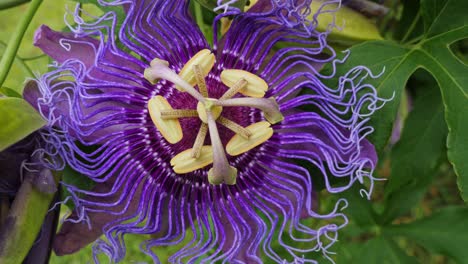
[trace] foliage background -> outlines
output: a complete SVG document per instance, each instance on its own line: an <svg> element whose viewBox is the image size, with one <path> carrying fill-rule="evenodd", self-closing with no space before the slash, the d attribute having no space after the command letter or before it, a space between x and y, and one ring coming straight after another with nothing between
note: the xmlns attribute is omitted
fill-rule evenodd
<svg viewBox="0 0 468 264"><path fill-rule="evenodd" d="M367 201L359 195L359 188L354 188L342 195L350 201L346 212L352 220L340 235L340 242L330 250L338 253L333 258L339 263L468 263L468 209L462 199L468 199L468 96L468 5L466 0L388 0L383 2L391 10L385 17L368 19L366 23L354 24L349 20L343 31L350 34L335 33L336 46L340 48L351 48L351 55L346 63L340 66L339 73L359 64L369 66L374 73L385 72L374 84L383 98L394 98L371 121L376 130L371 139L380 153L380 161L374 176L387 180L378 182L371 201ZM46 23L56 30L64 29L63 17L67 6L72 11L77 1L65 0L45 0L29 26L7 79L2 86L2 92L9 96L20 97L25 79L46 72L50 61L39 49L32 46L33 34L40 24ZM0 11L0 55L4 50L6 44L26 10L27 4ZM138 243L146 237L128 236L128 251L126 263L151 263L150 259L140 252ZM91 263L91 245L75 254L62 257L52 256L50 263ZM321 192L319 187L320 210L329 211L339 197ZM401 125L401 139L394 144L389 141L396 119ZM370 33L374 22L384 40L363 40L362 36L369 32L371 39L381 38ZM203 28L207 29L211 14L204 8L204 18L197 21L205 24ZM95 14L103 12L91 4L83 4L86 10ZM159 248L161 254L173 252L177 248ZM62 217L69 208L62 206ZM307 220L309 225L317 224L312 220ZM353 25L358 28L353 33ZM324 72L331 70L325 67Z"/></svg>

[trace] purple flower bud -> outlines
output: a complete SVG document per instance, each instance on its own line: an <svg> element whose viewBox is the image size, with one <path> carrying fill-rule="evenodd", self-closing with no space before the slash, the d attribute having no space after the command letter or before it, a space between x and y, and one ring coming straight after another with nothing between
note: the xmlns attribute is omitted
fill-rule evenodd
<svg viewBox="0 0 468 264"><path fill-rule="evenodd" d="M0 179L0 193L14 196L20 186L22 181L27 180L31 181L41 191L49 193L54 193L57 188L52 173L47 164L40 161L44 151L44 147L46 144L41 137L40 132L36 132L16 143L12 146L0 153L0 171L2 171L2 176ZM52 156L48 158L53 158Z"/></svg>

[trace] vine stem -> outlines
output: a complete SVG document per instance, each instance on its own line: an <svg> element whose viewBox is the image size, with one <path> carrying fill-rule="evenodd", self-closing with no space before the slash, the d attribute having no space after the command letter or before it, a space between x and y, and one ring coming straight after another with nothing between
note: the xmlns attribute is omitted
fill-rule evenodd
<svg viewBox="0 0 468 264"><path fill-rule="evenodd" d="M7 47L0 62L0 87L4 82L10 70L12 64L15 58L21 42L26 31L31 21L39 7L44 0L32 0L24 17L22 18L8 43Z"/></svg>
<svg viewBox="0 0 468 264"><path fill-rule="evenodd" d="M26 61L18 56L15 56L14 60L21 66L23 70L27 72L27 74L31 77L35 76L34 75L32 71L29 67L25 62ZM0 41L0 47L5 48L7 46L4 42ZM0 57L1 59L1 55Z"/></svg>
<svg viewBox="0 0 468 264"><path fill-rule="evenodd" d="M345 2L345 6L346 5L355 10L369 17L382 17L386 15L389 11L389 8L386 7L377 3L366 0L349 0Z"/></svg>
<svg viewBox="0 0 468 264"><path fill-rule="evenodd" d="M29 0L4 0L0 1L0 10L1 10L17 6L25 3L31 1Z"/></svg>

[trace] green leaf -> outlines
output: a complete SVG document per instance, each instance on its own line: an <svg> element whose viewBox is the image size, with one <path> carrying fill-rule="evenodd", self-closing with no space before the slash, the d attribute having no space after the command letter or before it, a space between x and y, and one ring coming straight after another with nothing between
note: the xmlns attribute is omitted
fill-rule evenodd
<svg viewBox="0 0 468 264"><path fill-rule="evenodd" d="M445 1L433 0L424 0L422 4L423 16L428 27L427 36L432 37L430 41L426 41L423 47L430 52L428 55L432 60L430 65L431 71L435 76L442 89L442 93L444 100L446 120L449 128L449 136L447 140L448 153L448 157L454 168L455 172L459 177L458 184L464 200L468 201L468 166L466 159L468 156L468 124L467 120L468 112L468 66L464 64L454 55L450 49L450 45L458 40L463 39L468 37L468 6L464 0L449 0ZM441 2L445 2L445 5L441 6ZM442 8L440 13L437 8L438 8ZM445 31L450 30L445 33L440 33Z"/></svg>
<svg viewBox="0 0 468 264"><path fill-rule="evenodd" d="M8 98L0 98L0 151L4 149L18 141L45 125L46 123L33 107L28 104L24 99L10 97Z"/></svg>
<svg viewBox="0 0 468 264"><path fill-rule="evenodd" d="M381 151L386 145L390 137L393 126L393 122L395 118L399 105L401 94L407 81L410 76L419 66L414 60L407 58L408 49L397 44L387 41L373 41L353 46L350 50L351 52L346 64L340 65L337 71L337 76L342 75L356 65L365 65L375 73L379 73L385 70L381 77L375 80L369 81L374 85L378 91L378 95L382 98L395 98L391 101L387 102L383 108L374 114L371 125L375 128L375 132L370 135L371 142L373 142L378 151ZM325 74L330 74L332 68L327 66L324 70Z"/></svg>
<svg viewBox="0 0 468 264"><path fill-rule="evenodd" d="M444 120L443 109L440 92L432 80L417 83L421 88L416 91L416 98L413 108L406 121L402 135L399 141L392 150L391 155L391 174L385 189L386 201L385 211L383 215L383 221L388 222L410 210L423 196L437 171L438 166L444 154L447 134L447 127Z"/></svg>
<svg viewBox="0 0 468 264"><path fill-rule="evenodd" d="M420 5L420 1L408 0L402 0L403 10L401 18L396 26L394 34L394 38L404 41L406 40L413 39L420 36L424 33L424 27L423 22L421 18Z"/></svg>
<svg viewBox="0 0 468 264"><path fill-rule="evenodd" d="M468 189L468 163L465 159L468 155L468 123L465 119L468 115L468 66L462 63L450 50L450 45L457 41L468 37L468 6L464 0L448 0L442 5L434 0L424 0L421 4L425 19L432 19L432 23L426 22L426 30L425 37L417 44L413 46L401 46L388 41L372 41L351 48L351 54L346 64L337 71L342 74L353 66L359 64L366 65L377 74L385 68L384 74L378 79L373 81L380 97L387 98L395 97L373 116L371 124L375 129L375 133L371 135L371 140L379 151L383 149L389 139L403 90L408 79L418 68L424 68L433 75L441 89L445 113L445 119L449 129L449 133L447 141L448 157L459 177L458 184L464 199L468 201L468 194L462 192ZM329 67L325 72L330 71Z"/></svg>
<svg viewBox="0 0 468 264"><path fill-rule="evenodd" d="M90 190L95 186L95 182L93 181L88 177L74 170L69 166L65 166L64 170L61 172L63 173L62 178L62 182L66 183L68 185L74 186L79 189L82 190ZM66 188L62 185L61 184L62 188L61 195L61 200L64 200L71 195L67 188ZM66 204L69 208L70 209L74 209L74 205L73 201L69 200Z"/></svg>
<svg viewBox="0 0 468 264"><path fill-rule="evenodd" d="M17 92L13 89L5 87L0 87L0 93L8 97L16 97L21 98L22 96Z"/></svg>
<svg viewBox="0 0 468 264"><path fill-rule="evenodd" d="M468 251L465 249L468 244L468 225L465 224L468 217L468 208L460 207L447 207L428 217L408 224L402 224L385 227L384 232L394 236L402 236L411 239L432 251L452 257L458 263L465 263L468 258Z"/></svg>
<svg viewBox="0 0 468 264"><path fill-rule="evenodd" d="M397 263L401 264L418 263L414 257L409 256L398 247L391 239L387 239L382 236L378 236L366 242L361 248L358 254L355 255L351 263L367 263L374 264L372 263L392 264Z"/></svg>
<svg viewBox="0 0 468 264"><path fill-rule="evenodd" d="M432 37L443 34L456 29L466 27L468 22L468 17L466 16L468 9L467 1L461 0L421 0L421 11L425 27L426 34L426 38Z"/></svg>
<svg viewBox="0 0 468 264"><path fill-rule="evenodd" d="M364 196L363 198L360 194L360 189L364 189L367 187L355 185L341 195L348 201L348 207L345 211L358 226L370 228L376 225L376 214L372 207L371 202Z"/></svg>
<svg viewBox="0 0 468 264"><path fill-rule="evenodd" d="M308 19L313 20L316 13L320 11L320 14L316 16L317 22L317 30L323 32L327 31L331 25L335 24L335 26L327 37L327 41L329 41L340 44L347 45L369 40L381 40L382 38L375 24L360 13L352 9L342 5L338 10L338 4L326 4L325 6L323 1L312 1L311 6L311 14Z"/></svg>

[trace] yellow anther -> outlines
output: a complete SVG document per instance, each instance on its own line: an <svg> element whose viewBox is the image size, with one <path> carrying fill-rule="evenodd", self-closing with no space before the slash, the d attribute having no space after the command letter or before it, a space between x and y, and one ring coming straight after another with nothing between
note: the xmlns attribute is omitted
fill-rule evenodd
<svg viewBox="0 0 468 264"><path fill-rule="evenodd" d="M173 167L174 172L179 174L188 173L204 167L212 163L213 161L213 154L212 147L208 145L209 146L203 146L200 151L200 154L198 158L192 158L192 149L188 149L178 154L173 158L172 158L170 162Z"/></svg>
<svg viewBox="0 0 468 264"><path fill-rule="evenodd" d="M234 156L241 154L248 151L261 144L268 140L273 134L273 130L268 122L264 121L255 123L245 128L253 134L248 138L243 137L237 134L233 136L226 146L226 150L229 155Z"/></svg>
<svg viewBox="0 0 468 264"><path fill-rule="evenodd" d="M194 70L193 72L193 68L196 64L200 67L202 75L206 77L211 70L214 64L215 60L215 55L211 53L210 49L205 49L200 51L196 54L187 62L179 73L179 76L192 86L194 86L197 84L197 80ZM176 85L176 88L181 91L185 91L184 90Z"/></svg>
<svg viewBox="0 0 468 264"><path fill-rule="evenodd" d="M228 69L222 71L220 76L222 81L226 86L231 87L235 85L240 79L244 79L248 82L243 88L239 90L239 94L240 93L246 96L259 98L263 97L268 89L268 84L261 78L247 71L234 69Z"/></svg>
<svg viewBox="0 0 468 264"><path fill-rule="evenodd" d="M213 99L207 98L204 103L200 102L197 105L197 110L199 118L205 123L207 123L207 115L206 110L211 111L215 120L219 117L222 111L222 106L213 105L212 100L213 102Z"/></svg>
<svg viewBox="0 0 468 264"><path fill-rule="evenodd" d="M178 142L182 139L183 135L182 129L178 119L163 119L161 116L161 111L168 110L173 110L173 109L166 99L161 96L155 96L148 101L148 110L151 118L153 122L161 134L169 143L173 144Z"/></svg>

